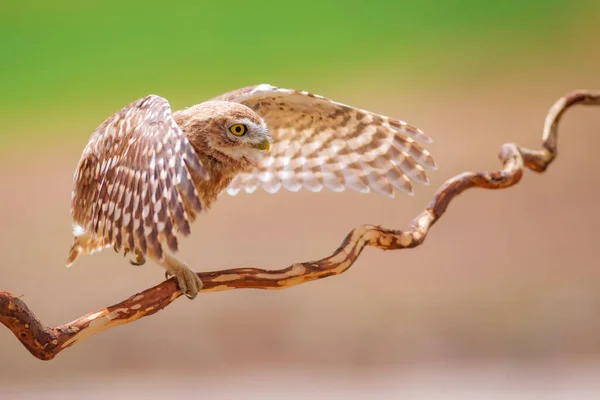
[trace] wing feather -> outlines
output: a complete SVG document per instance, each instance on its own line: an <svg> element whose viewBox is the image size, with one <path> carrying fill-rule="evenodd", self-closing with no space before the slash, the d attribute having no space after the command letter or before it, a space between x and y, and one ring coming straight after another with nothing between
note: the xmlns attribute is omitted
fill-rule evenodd
<svg viewBox="0 0 600 400"><path fill-rule="evenodd" d="M71 212L74 222L93 237L102 239L105 245L113 245L119 249L126 247L161 260L164 254L163 247L164 243L173 252L177 251L177 234L190 235L190 223L203 208L193 179L206 178L206 172L189 141L172 117L168 101L156 95L149 95L130 104L106 120L92 135L83 153L74 177Z"/></svg>
<svg viewBox="0 0 600 400"><path fill-rule="evenodd" d="M393 197L395 189L412 195L414 184L428 184L425 170L437 169L432 155L422 146L432 141L421 130L402 121L336 102L321 96L307 92L280 88L265 84L240 89L226 93L214 99L241 103L251 108L265 120L274 143L270 154L264 157L252 171L237 175L226 191L232 196L243 190L251 194L259 186L271 194L283 188L294 192L301 188L317 192L325 188L335 191L343 191L346 187L363 193L373 190L384 195Z"/></svg>

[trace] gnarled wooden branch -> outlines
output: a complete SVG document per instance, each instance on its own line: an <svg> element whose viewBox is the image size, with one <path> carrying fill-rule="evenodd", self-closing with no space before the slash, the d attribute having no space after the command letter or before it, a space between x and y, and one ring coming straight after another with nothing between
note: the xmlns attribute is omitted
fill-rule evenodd
<svg viewBox="0 0 600 400"><path fill-rule="evenodd" d="M282 289L344 272L356 261L364 247L368 245L385 250L411 248L422 244L430 228L445 212L451 200L469 188L501 189L515 185L520 181L525 167L537 172L544 172L557 155L557 126L560 118L567 109L575 104L600 105L600 94L587 91L574 91L559 99L549 110L545 123L541 150L531 150L512 144L503 144L499 154L503 169L493 172L466 172L450 179L438 189L426 209L415 218L407 230L394 230L372 225L364 225L355 229L348 234L338 249L329 257L313 262L297 263L281 270L268 270L256 268L239 268L198 274L204 284L203 292L244 288L267 289ZM151 315L167 306L181 295L173 277L117 304L83 316L69 323L52 328L43 325L23 301L6 292L0 292L0 322L10 329L26 348L36 357L43 360L53 359L59 352L88 337L110 328L135 321L140 318Z"/></svg>

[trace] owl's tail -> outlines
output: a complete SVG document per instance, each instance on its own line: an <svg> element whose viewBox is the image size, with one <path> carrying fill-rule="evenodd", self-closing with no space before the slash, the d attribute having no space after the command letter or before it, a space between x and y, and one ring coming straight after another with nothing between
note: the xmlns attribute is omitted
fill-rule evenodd
<svg viewBox="0 0 600 400"><path fill-rule="evenodd" d="M86 233L79 236L74 236L73 243L66 261L66 266L67 268L71 267L76 260L80 255L91 254L97 251L99 251L111 245L106 243L105 238L97 237L93 237Z"/></svg>

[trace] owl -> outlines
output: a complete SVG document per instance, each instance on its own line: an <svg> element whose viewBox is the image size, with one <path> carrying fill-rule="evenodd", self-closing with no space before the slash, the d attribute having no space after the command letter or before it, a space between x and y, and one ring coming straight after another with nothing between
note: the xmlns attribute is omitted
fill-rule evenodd
<svg viewBox="0 0 600 400"><path fill-rule="evenodd" d="M396 191L412 194L414 184L427 184L426 170L436 169L433 157L422 145L432 142L422 131L404 122L337 102L313 93L261 84L231 91L205 102L172 113L168 100L156 95L149 95L131 103L105 120L91 135L74 173L71 206L74 239L66 263L70 267L79 256L111 247L125 255L131 254L130 264L141 265L148 258L165 268L166 277L175 276L180 290L189 298L195 298L202 286L201 280L185 263L177 258L178 240L191 234L190 226L201 212L207 211L222 194L235 195L241 191L251 193L260 187L270 194L283 189L295 192L301 189L318 192L325 188L339 193L347 188L363 193L373 191L393 198Z"/></svg>

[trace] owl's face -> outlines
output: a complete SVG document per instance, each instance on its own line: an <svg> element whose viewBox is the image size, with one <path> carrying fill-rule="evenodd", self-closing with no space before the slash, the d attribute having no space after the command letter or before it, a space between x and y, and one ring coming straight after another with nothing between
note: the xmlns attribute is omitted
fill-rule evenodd
<svg viewBox="0 0 600 400"><path fill-rule="evenodd" d="M254 164L258 162L271 147L271 141L266 124L253 110L239 103L221 102L209 102L212 103L222 103L211 110L212 117L210 118L209 133L207 141L211 149L218 151L236 160L244 158Z"/></svg>

